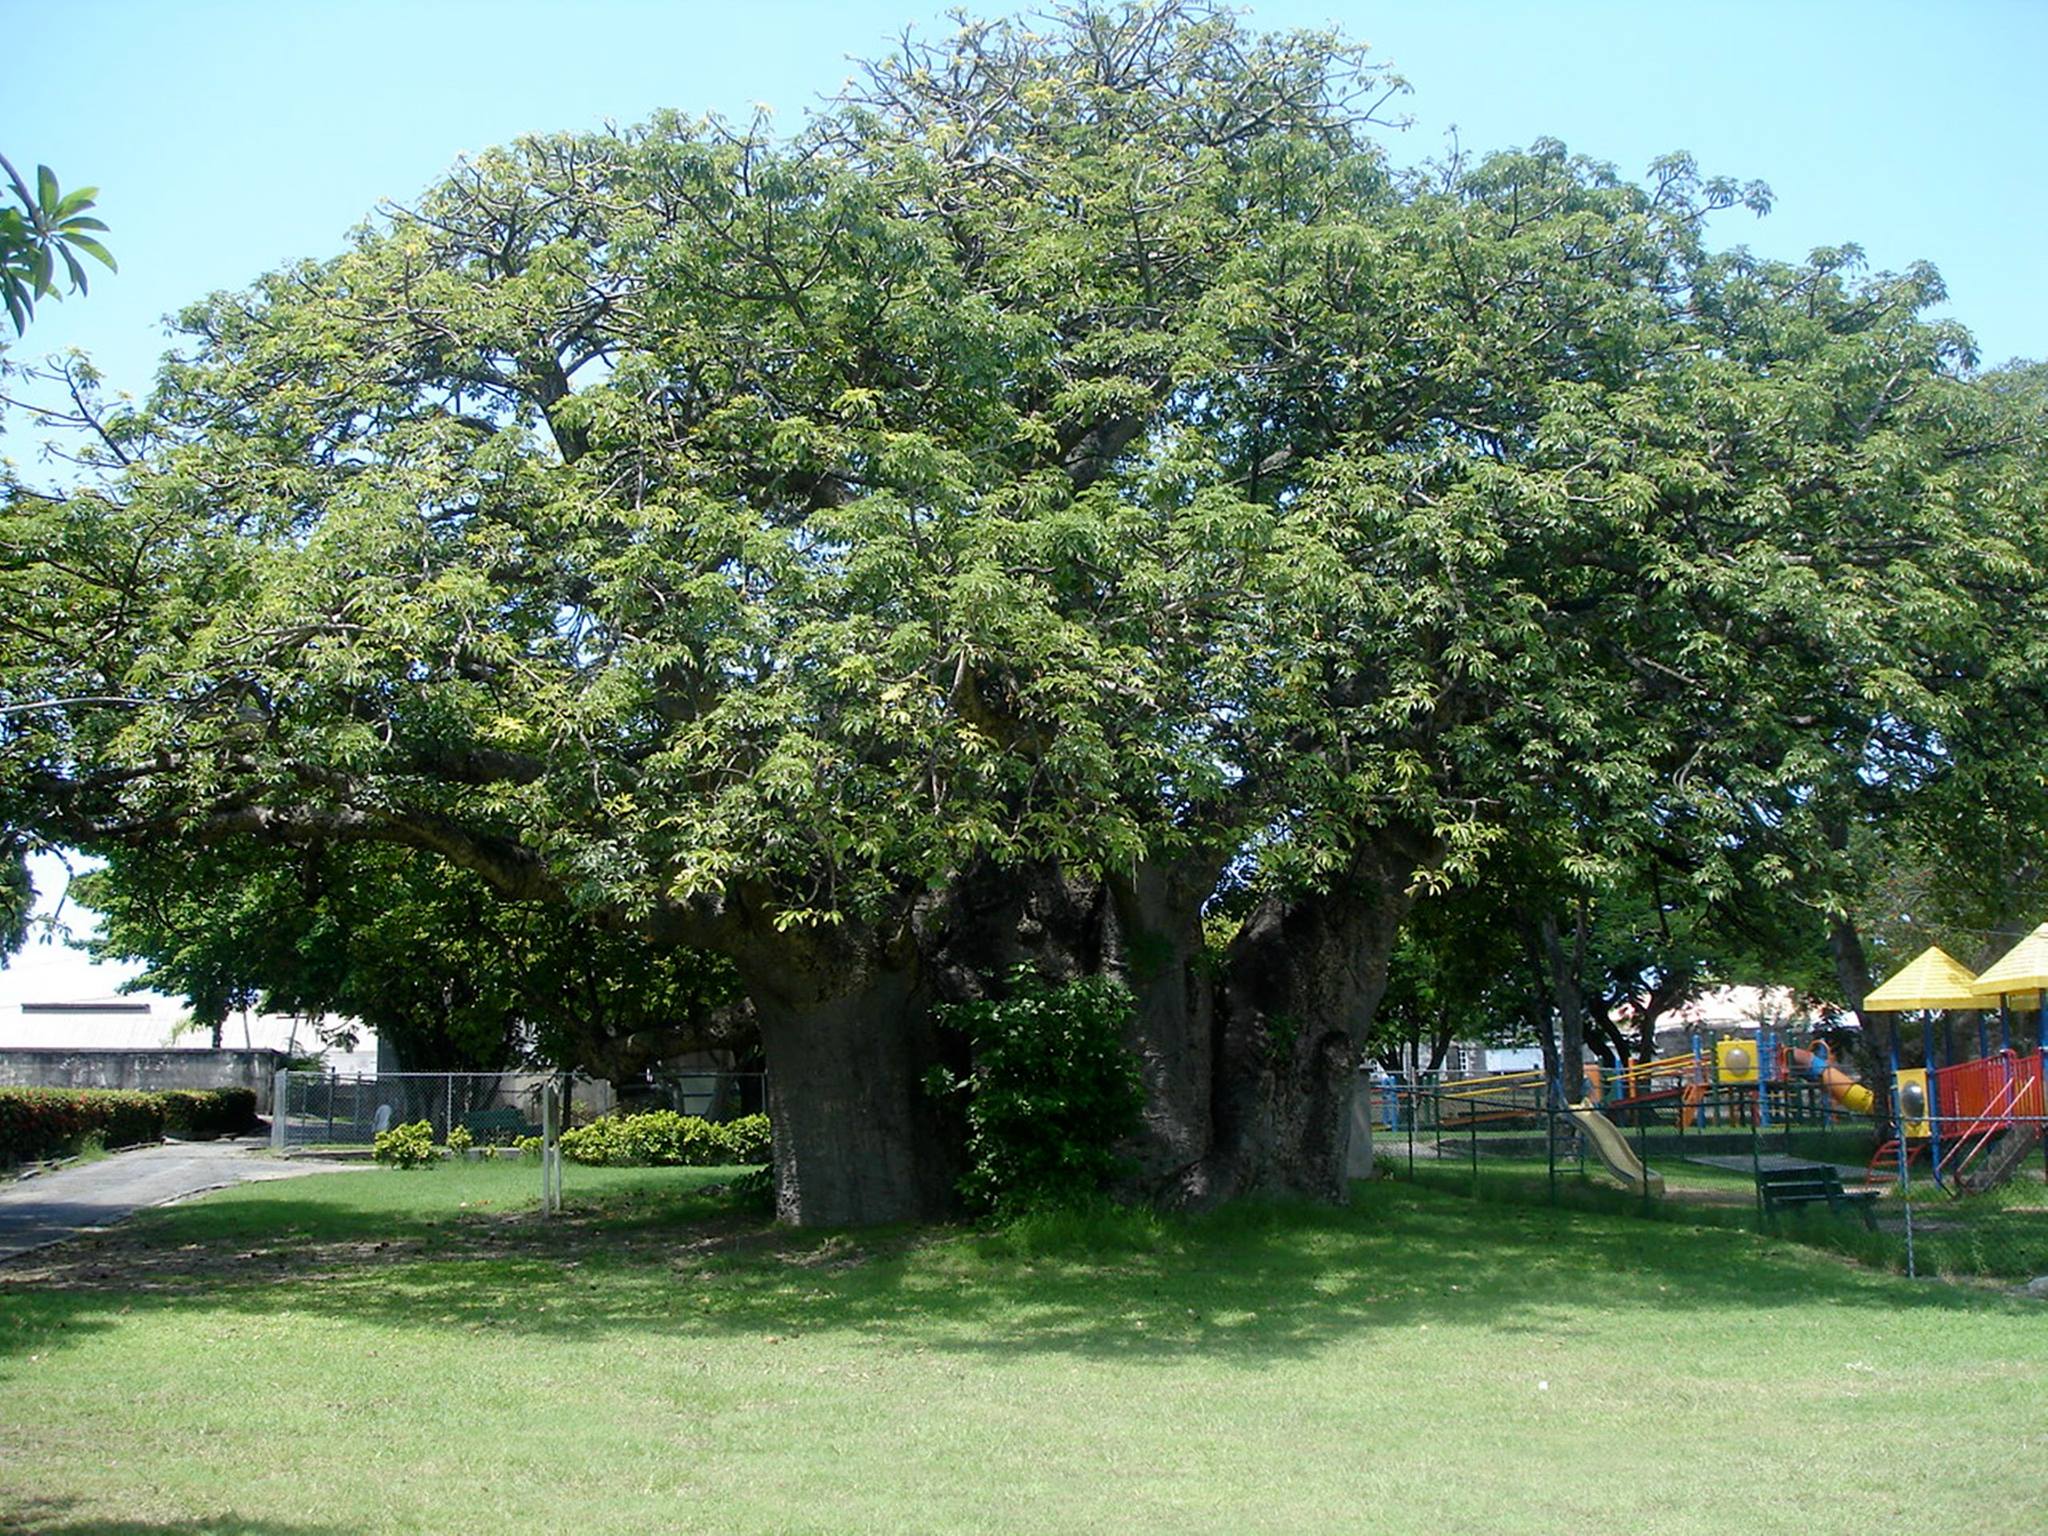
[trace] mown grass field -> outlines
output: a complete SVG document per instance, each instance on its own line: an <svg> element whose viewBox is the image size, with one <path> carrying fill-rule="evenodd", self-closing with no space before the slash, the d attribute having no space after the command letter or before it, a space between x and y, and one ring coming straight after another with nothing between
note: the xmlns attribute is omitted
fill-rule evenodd
<svg viewBox="0 0 2048 1536"><path fill-rule="evenodd" d="M1134 1217L1031 1223L1003 1232L790 1234L702 1189L716 1173L569 1169L571 1220L546 1226L531 1215L534 1169L474 1165L248 1185L0 1270L0 1530L71 1536L318 1536L346 1532L1275 1532L1858 1532L1890 1528L2038 1534L2048 1498L2048 1306L1989 1290L1904 1280L1739 1230L1480 1201L1385 1182L1362 1187L1349 1211L1250 1208L1187 1224Z"/></svg>

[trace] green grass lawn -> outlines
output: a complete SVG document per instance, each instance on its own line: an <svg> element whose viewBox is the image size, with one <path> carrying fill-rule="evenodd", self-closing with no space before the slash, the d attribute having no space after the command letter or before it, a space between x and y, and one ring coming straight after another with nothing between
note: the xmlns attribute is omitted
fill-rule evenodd
<svg viewBox="0 0 2048 1536"><path fill-rule="evenodd" d="M711 1172L569 1169L571 1219L547 1226L530 1215L534 1169L483 1164L248 1185L0 1270L0 1530L66 1536L310 1536L349 1532L1323 1532L1865 1532L1889 1527L2035 1535L2048 1492L2048 1306L1984 1290L1903 1280L1744 1231L1479 1201L1387 1182L1365 1186L1349 1211L1254 1207L1187 1224L1134 1217L1027 1224L1003 1233L791 1234L702 1190Z"/></svg>

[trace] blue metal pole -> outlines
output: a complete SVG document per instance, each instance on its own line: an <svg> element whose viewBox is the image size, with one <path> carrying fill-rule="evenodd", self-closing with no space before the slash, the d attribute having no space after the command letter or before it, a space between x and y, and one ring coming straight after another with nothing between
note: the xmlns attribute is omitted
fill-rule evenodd
<svg viewBox="0 0 2048 1536"><path fill-rule="evenodd" d="M1909 1182L1910 1172L1910 1154L1904 1134L1903 1100L1897 1077L1898 1054L1896 1044L1896 1028L1894 1028L1893 1049L1893 1100L1898 1190L1904 1209L1907 1269L1909 1279L1916 1276L1915 1250Z"/></svg>
<svg viewBox="0 0 2048 1536"><path fill-rule="evenodd" d="M1814 1066L1812 1075L1815 1081L1824 1085L1819 1099L1822 1130L1830 1130L1832 1123L1831 1115L1832 1097L1825 1089L1825 1071L1832 1063L1832 1054L1825 1041L1815 1040L1812 1054Z"/></svg>
<svg viewBox="0 0 2048 1536"><path fill-rule="evenodd" d="M1937 1186L1941 1185L1941 1097L1939 1085L1939 1069L1936 1064L1936 1052L1934 1024L1931 1016L1926 1016L1925 1060L1928 1071L1928 1122L1930 1130L1930 1172Z"/></svg>

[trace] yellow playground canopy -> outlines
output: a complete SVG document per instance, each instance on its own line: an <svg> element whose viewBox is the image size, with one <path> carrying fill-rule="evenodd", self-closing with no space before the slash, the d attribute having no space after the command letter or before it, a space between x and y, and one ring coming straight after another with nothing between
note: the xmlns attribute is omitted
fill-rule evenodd
<svg viewBox="0 0 2048 1536"><path fill-rule="evenodd" d="M1944 1009L1970 1009L1982 1006L1982 981L1938 946L1931 946L1868 995L1863 1000L1864 1011L1895 1012ZM2048 935L2048 924L2041 932Z"/></svg>
<svg viewBox="0 0 2048 1536"><path fill-rule="evenodd" d="M2021 995L2037 993L2048 986L2048 923L2044 923L2024 938L1976 979L1974 989L1980 1001L2001 996L2023 1005Z"/></svg>

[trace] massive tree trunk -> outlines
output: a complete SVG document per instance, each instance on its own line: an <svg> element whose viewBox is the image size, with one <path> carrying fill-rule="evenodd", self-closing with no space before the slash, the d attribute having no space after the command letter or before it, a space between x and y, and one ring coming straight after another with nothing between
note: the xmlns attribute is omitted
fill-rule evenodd
<svg viewBox="0 0 2048 1536"><path fill-rule="evenodd" d="M1139 1191L1151 1198L1171 1197L1211 1148L1216 1059L1216 987L1206 951L1201 912L1222 870L1220 860L1198 857L1175 863L1146 865L1110 880L1104 965L1130 987L1137 1002L1128 1043L1138 1060L1145 1088L1143 1127L1131 1146Z"/></svg>
<svg viewBox="0 0 2048 1536"><path fill-rule="evenodd" d="M1134 1194L1153 1199L1171 1190L1209 1148L1214 1044L1213 979L1205 962L1202 908L1214 892L1224 861L1220 855L1194 855L1182 860L1140 864L1126 873L1078 876L1053 865L979 873L955 887L943 923L926 921L927 954L939 993L948 999L977 995L1023 963L1052 980L1107 974L1123 981L1136 1005L1125 1043L1138 1061L1144 1088L1143 1126L1124 1148L1134 1166Z"/></svg>
<svg viewBox="0 0 2048 1536"><path fill-rule="evenodd" d="M1346 1169L1357 1068L1357 1046L1385 989L1388 963L1409 900L1408 887L1419 856L1393 836L1360 852L1346 878L1326 893L1263 902L1246 921L1229 948L1217 1001L1209 1151L1184 1175L1178 1195L1182 1203L1200 1208L1252 1192L1288 1192L1342 1203L1348 1196Z"/></svg>
<svg viewBox="0 0 2048 1536"><path fill-rule="evenodd" d="M1109 973L1129 985L1136 1003L1128 1040L1145 1082L1143 1129L1126 1145L1134 1166L1133 1195L1170 1205L1205 1207L1247 1192L1287 1192L1343 1201L1357 1045L1378 1003L1417 857L1393 839L1359 856L1348 878L1327 893L1264 902L1245 923L1218 973L1205 952L1201 913L1223 867L1220 854L1142 865L1112 876L1075 875L1051 865L970 873L915 908L895 930L756 930L731 949L757 1013L769 1067L779 1216L801 1226L847 1225L928 1218L951 1210L960 1163L957 1135L923 1081L947 1047L933 1026L932 1005L996 992L1020 963L1054 979Z"/></svg>
<svg viewBox="0 0 2048 1536"><path fill-rule="evenodd" d="M805 1227L851 1226L936 1218L951 1209L959 1166L938 1104L925 1088L925 1073L938 1059L927 989L910 935L834 930L758 935L735 947L735 958L758 1017L767 1062L778 1218Z"/></svg>

